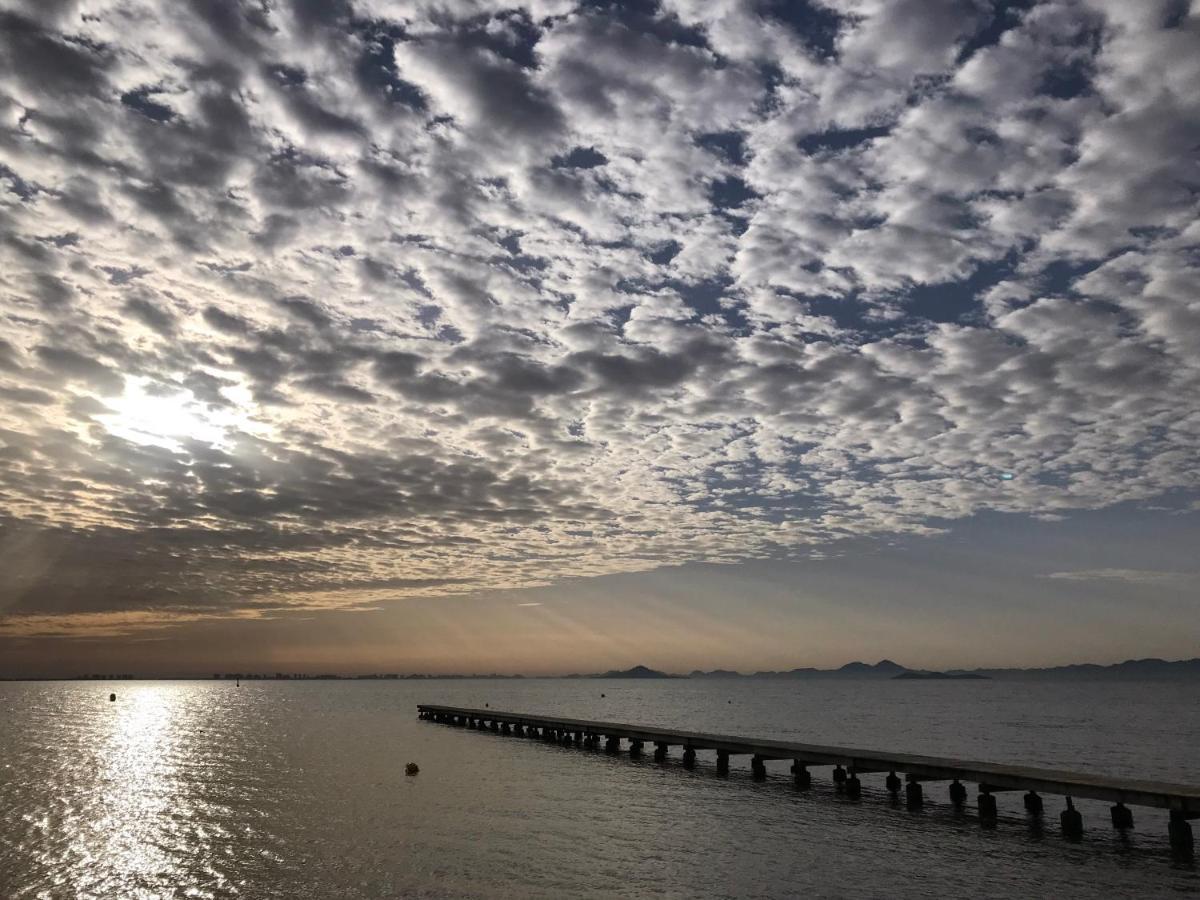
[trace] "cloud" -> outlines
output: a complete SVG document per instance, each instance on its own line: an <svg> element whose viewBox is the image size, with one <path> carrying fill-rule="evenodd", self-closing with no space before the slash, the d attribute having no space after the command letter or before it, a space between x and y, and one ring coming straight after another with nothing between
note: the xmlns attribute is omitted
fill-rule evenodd
<svg viewBox="0 0 1200 900"><path fill-rule="evenodd" d="M508 588L679 563L802 556L845 536L930 533L986 509L1047 518L1192 490L1200 463L1200 272L1197 268L1200 30L1173 5L1051 1L1004 11L983 3L756 4L678 0L638 9L553 2L390 5L371 1L261 5L139 1L119 4L23 4L6 13L0 40L0 482L5 512L0 561L22 574L0 591L0 608L30 624L61 615L64 629L120 613L119 628L157 627L165 619L319 607L358 608L407 596Z"/></svg>
<svg viewBox="0 0 1200 900"><path fill-rule="evenodd" d="M1193 573L1132 569L1106 568L1091 570L1081 570L1049 573L1046 578L1072 581L1093 582L1116 582L1134 585L1182 585L1199 577Z"/></svg>

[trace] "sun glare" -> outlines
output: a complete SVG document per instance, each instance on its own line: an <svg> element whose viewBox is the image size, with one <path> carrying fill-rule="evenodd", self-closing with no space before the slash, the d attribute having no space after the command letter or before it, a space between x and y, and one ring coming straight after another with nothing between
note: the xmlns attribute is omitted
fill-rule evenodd
<svg viewBox="0 0 1200 900"><path fill-rule="evenodd" d="M122 396L105 402L112 412L97 417L111 434L135 443L180 449L183 441L196 441L219 445L225 443L229 432L235 430L248 431L250 423L242 405L215 409L197 400L191 392L185 389L169 393L148 390L149 381L145 379L130 379Z"/></svg>

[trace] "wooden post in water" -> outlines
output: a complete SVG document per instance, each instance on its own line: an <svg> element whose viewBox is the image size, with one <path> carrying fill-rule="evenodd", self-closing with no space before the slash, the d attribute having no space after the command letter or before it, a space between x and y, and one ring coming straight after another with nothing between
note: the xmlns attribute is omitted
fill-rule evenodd
<svg viewBox="0 0 1200 900"><path fill-rule="evenodd" d="M915 810L923 807L923 790L919 781L910 774L906 776L907 783L905 788L906 800L906 805L909 810Z"/></svg>
<svg viewBox="0 0 1200 900"><path fill-rule="evenodd" d="M1060 823L1064 836L1071 838L1077 838L1082 836L1084 828L1081 814L1075 808L1071 796L1065 797L1066 807L1060 814Z"/></svg>
<svg viewBox="0 0 1200 900"><path fill-rule="evenodd" d="M808 770L806 764L800 760L794 760L791 767L794 778L795 786L801 789L810 789L812 784L811 774Z"/></svg>
<svg viewBox="0 0 1200 900"><path fill-rule="evenodd" d="M847 796L852 799L858 799L861 795L862 786L856 768L850 767L849 774L844 786Z"/></svg>
<svg viewBox="0 0 1200 900"><path fill-rule="evenodd" d="M1188 821L1188 814L1179 810L1170 810L1168 831L1171 847L1178 853L1189 855L1193 852L1193 836L1191 827Z"/></svg>
<svg viewBox="0 0 1200 900"><path fill-rule="evenodd" d="M752 775L755 780L762 780L766 778L765 759L760 755L756 754L752 756L751 763Z"/></svg>
<svg viewBox="0 0 1200 900"><path fill-rule="evenodd" d="M979 784L980 792L977 797L977 804L980 820L984 822L992 822L996 820L998 816L997 803L995 796L991 793L991 789L990 785L984 784Z"/></svg>
<svg viewBox="0 0 1200 900"><path fill-rule="evenodd" d="M952 805L959 807L965 804L967 797L967 792L966 788L958 779L954 779L950 785L948 791Z"/></svg>
<svg viewBox="0 0 1200 900"><path fill-rule="evenodd" d="M1111 819L1113 827L1119 830L1133 829L1134 825L1132 811L1121 802L1119 802L1110 808Z"/></svg>
<svg viewBox="0 0 1200 900"><path fill-rule="evenodd" d="M719 776L726 776L729 772L729 753L725 750L717 750L717 756L716 771Z"/></svg>

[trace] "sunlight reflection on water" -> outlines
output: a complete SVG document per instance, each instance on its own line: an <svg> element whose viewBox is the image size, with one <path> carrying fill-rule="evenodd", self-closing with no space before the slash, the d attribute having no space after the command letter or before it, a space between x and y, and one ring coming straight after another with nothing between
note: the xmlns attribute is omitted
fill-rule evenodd
<svg viewBox="0 0 1200 900"><path fill-rule="evenodd" d="M178 774L179 757L183 752L180 733L192 707L181 702L178 694L164 687L143 685L124 692L119 703L112 704L114 715L97 755L98 772L96 779L101 817L79 836L71 850L82 855L93 854L109 872L120 872L123 880L137 885L152 884L156 879L179 879L182 875L177 859L171 851L178 842L178 824L192 817ZM203 844L193 849L200 856L208 855Z"/></svg>

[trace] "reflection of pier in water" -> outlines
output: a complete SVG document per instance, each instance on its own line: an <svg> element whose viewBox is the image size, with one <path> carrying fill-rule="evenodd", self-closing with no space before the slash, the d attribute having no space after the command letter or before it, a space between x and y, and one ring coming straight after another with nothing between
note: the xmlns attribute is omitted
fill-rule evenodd
<svg viewBox="0 0 1200 900"><path fill-rule="evenodd" d="M903 789L906 805L912 810L924 805L923 782L949 781L949 799L956 806L964 806L968 796L963 781L978 784L977 809L982 822L997 818L996 793L1024 790L1024 807L1030 814L1042 814L1044 793L1066 796L1066 808L1059 814L1063 833L1074 838L1083 833L1082 815L1073 806L1072 797L1110 802L1112 826L1121 829L1133 827L1132 805L1169 810L1168 834L1173 849L1190 854L1194 842L1189 819L1200 818L1200 787L983 762L684 731L647 726L421 704L417 708L421 719L596 750L603 743L607 753L617 754L626 740L630 756L639 757L647 744L653 744L655 761L665 761L670 747L683 747L682 761L685 768L695 767L697 750L716 751L716 774L728 775L730 755L749 755L754 778L766 777L766 760L790 760L796 786L808 789L813 781L808 766L833 766L832 780L839 790L852 799L861 795L860 774L886 772L885 788L895 796Z"/></svg>

